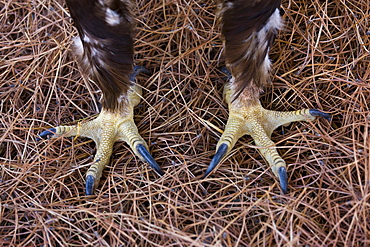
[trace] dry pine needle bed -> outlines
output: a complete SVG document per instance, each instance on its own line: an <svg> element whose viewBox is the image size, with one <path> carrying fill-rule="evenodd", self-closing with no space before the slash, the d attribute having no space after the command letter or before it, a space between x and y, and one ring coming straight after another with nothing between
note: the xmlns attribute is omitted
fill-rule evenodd
<svg viewBox="0 0 370 247"><path fill-rule="evenodd" d="M200 180L214 154L216 144L228 117L227 107L223 100L222 91L226 78L220 69L224 66L219 29L215 20L216 2L209 1L138 0L134 11L138 21L135 48L135 62L148 68L152 74L137 78L144 89L144 98L135 110L135 120L142 136L149 143L151 153L166 173L162 179L136 157L125 143L116 143L111 161L93 198L84 196L85 174L96 148L91 139L58 138L36 142L37 135L46 128L92 118L98 114L100 92L95 84L81 77L81 72L70 52L72 38L77 35L63 0L1 0L0 5L0 110L0 246L322 246L370 246L370 160L369 156L370 86L370 0L302 1L284 0L282 10L286 25L275 41L270 57L274 62L273 85L265 90L261 102L266 109L287 110L315 107L333 115L330 123L319 119L312 123L300 122L275 130L273 138L288 166L290 192L286 195L281 194L276 178L254 147L250 136L243 137L217 170L205 180Z"/></svg>

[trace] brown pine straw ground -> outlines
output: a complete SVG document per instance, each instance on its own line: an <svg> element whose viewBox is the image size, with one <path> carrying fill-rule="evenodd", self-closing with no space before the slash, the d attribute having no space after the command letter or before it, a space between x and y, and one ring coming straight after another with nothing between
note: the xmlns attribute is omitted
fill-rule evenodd
<svg viewBox="0 0 370 247"><path fill-rule="evenodd" d="M200 179L215 152L215 147L227 120L228 112L222 96L222 89L226 79L220 70L224 65L218 25L214 20L216 5L213 1L165 0L138 1L134 10L137 15L136 63L149 69L152 74L138 79L144 90L143 100L135 110L135 120L141 133L150 146L150 151L166 173L164 177L159 177L133 154L124 143L116 143L111 161L105 171L95 197L84 197L85 173L95 151L95 146L90 139L58 138L36 142L37 134L46 128L88 120L98 114L99 91L94 83L83 79L70 51L72 39L76 34L64 2L48 0L1 0L0 75L1 116L0 121L0 246L370 246L370 160L369 156L370 84L370 0L320 0L282 1L286 28L278 36L270 55L274 62L273 85L264 92L261 102L267 109L290 110L305 108L317 108L332 114L333 120L318 119L311 123L295 123L274 132L273 140L278 143L279 151L288 164L290 193L282 195L276 178L254 147L251 137L244 136L215 172L205 180Z"/></svg>

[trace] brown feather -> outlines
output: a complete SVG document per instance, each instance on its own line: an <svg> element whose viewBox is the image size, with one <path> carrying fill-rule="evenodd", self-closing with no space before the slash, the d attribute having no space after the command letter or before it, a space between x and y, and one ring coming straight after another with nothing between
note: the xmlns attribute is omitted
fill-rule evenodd
<svg viewBox="0 0 370 247"><path fill-rule="evenodd" d="M280 21L280 16L275 20L270 19L279 7L281 2L280 0L235 0L233 1L223 1L220 6L219 18L223 40L226 64L233 77L231 83L234 91L233 100L235 100L242 92L244 97L258 99L260 93L265 85L270 81L269 76L269 67L268 53L279 27L279 23L272 23L269 21Z"/></svg>
<svg viewBox="0 0 370 247"><path fill-rule="evenodd" d="M80 65L88 76L95 81L102 91L102 106L108 110L115 110L125 98L128 88L132 83L129 78L133 70L133 31L134 25L132 16L130 12L130 1L110 0L66 0L66 2L79 34L80 40L77 39L75 43L75 51Z"/></svg>

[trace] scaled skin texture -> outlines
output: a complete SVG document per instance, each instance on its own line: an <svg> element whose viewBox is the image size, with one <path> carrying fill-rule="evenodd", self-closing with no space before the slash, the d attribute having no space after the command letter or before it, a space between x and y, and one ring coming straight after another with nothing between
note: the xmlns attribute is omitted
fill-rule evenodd
<svg viewBox="0 0 370 247"><path fill-rule="evenodd" d="M281 187L284 193L287 193L288 189L286 166L286 162L281 158L276 149L275 143L271 139L272 132L278 127L282 125L286 125L296 121L311 121L315 120L316 116L321 116L330 120L330 115L314 109L306 109L295 111L290 111L286 112L267 110L262 107L259 100L253 100L246 98L241 93L240 97L233 101L231 100L232 90L230 84L226 84L224 91L224 98L229 107L229 116L227 124L223 133L216 147L217 152L206 172L206 176L218 165L220 161L226 154L230 152L239 138L245 135L249 135L253 138L258 150L270 166L275 176L279 178Z"/></svg>
<svg viewBox="0 0 370 247"><path fill-rule="evenodd" d="M164 174L148 151L148 146L139 134L133 119L133 108L140 102L141 88L135 85L135 76L143 70L138 67L134 67L134 19L131 13L132 5L130 1L112 0L66 0L71 16L79 34L74 40L73 48L77 61L85 75L96 83L102 92L101 104L102 110L98 117L92 121L72 126L61 126L47 130L39 135L43 138L51 135L81 136L93 139L97 146L97 151L93 163L87 172L85 189L87 195L92 195L100 180L104 168L108 162L112 153L113 145L118 139L127 142L136 155L148 163L160 176Z"/></svg>
<svg viewBox="0 0 370 247"><path fill-rule="evenodd" d="M133 108L140 102L141 88L135 85L129 88L127 98L124 103L124 107L116 108L118 110L110 111L103 108L101 112L97 118L91 121L71 126L59 126L45 131L40 134L40 137L52 136L53 137L63 135L67 137L76 136L76 137L80 136L93 139L97 146L97 151L93 163L88 170L86 176L86 194L91 196L98 185L104 168L108 164L113 148L113 144L117 141L123 141L127 143L134 152L140 159L149 163L159 175L164 175L161 169L157 164L149 153L147 144L140 135L136 126L133 120Z"/></svg>
<svg viewBox="0 0 370 247"><path fill-rule="evenodd" d="M219 14L226 66L231 76L229 82L225 85L224 96L229 108L229 118L224 132L217 145L216 152L206 172L205 177L216 167L224 156L232 149L239 138L244 135L251 135L260 153L270 165L273 172L279 179L281 188L285 194L288 190L288 184L286 163L279 155L274 144L271 140L272 131L280 126L296 121L312 121L317 116L322 116L329 119L330 117L326 114L314 109L310 109L288 112L279 112L267 110L262 107L259 100L260 94L265 86L269 86L271 65L268 54L275 37L283 25L279 9L281 0L252 0L248 1L242 0L221 1Z"/></svg>

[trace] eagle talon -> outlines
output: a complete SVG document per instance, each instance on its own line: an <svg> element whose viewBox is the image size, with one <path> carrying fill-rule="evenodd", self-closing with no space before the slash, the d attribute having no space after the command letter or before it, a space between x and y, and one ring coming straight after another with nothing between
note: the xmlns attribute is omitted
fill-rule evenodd
<svg viewBox="0 0 370 247"><path fill-rule="evenodd" d="M41 138L36 138L36 141L40 141L42 139L47 139L48 137L55 136L56 134L56 130L55 128L51 128L49 129L48 129L40 133L39 136Z"/></svg>
<svg viewBox="0 0 370 247"><path fill-rule="evenodd" d="M130 79L131 81L135 81L136 80L136 76L139 74L143 73L147 75L151 74L150 73L150 71L146 68L143 66L134 66L134 72L130 75Z"/></svg>
<svg viewBox="0 0 370 247"><path fill-rule="evenodd" d="M232 74L231 73L227 68L228 67L224 66L220 68L220 71L226 75L228 81L232 78Z"/></svg>
<svg viewBox="0 0 370 247"><path fill-rule="evenodd" d="M287 194L288 190L288 180L286 168L283 166L278 169L278 174L280 182L280 185L282 190L284 194Z"/></svg>
<svg viewBox="0 0 370 247"><path fill-rule="evenodd" d="M137 151L144 159L159 175L163 176L164 174L164 173L151 155L143 144L138 144L136 148Z"/></svg>
<svg viewBox="0 0 370 247"><path fill-rule="evenodd" d="M214 168L218 165L221 160L225 155L227 152L229 147L228 146L226 143L222 143L217 150L217 151L206 171L205 175L202 177L204 178L208 176Z"/></svg>
<svg viewBox="0 0 370 247"><path fill-rule="evenodd" d="M312 116L315 116L322 117L329 121L331 120L331 116L328 114L316 109L310 109L309 112Z"/></svg>
<svg viewBox="0 0 370 247"><path fill-rule="evenodd" d="M86 195L89 196L94 194L95 180L95 178L91 175L87 175L86 179L85 190Z"/></svg>

